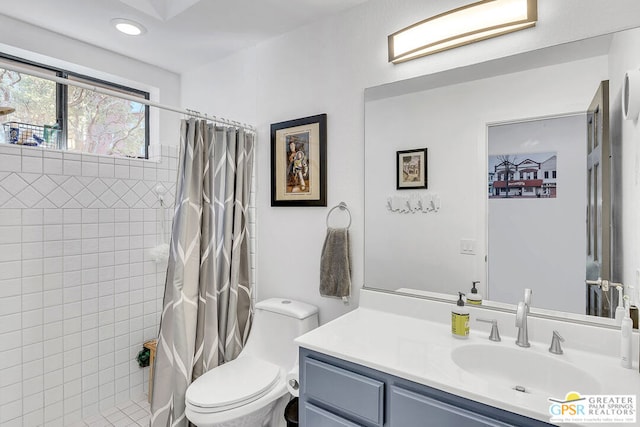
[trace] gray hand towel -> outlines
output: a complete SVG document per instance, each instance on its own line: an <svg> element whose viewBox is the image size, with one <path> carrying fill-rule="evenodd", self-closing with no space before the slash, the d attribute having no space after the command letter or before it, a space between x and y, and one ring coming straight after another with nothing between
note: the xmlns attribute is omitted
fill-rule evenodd
<svg viewBox="0 0 640 427"><path fill-rule="evenodd" d="M321 256L320 277L320 285L319 289L322 296L345 298L350 296L351 284L351 272L350 259L349 236L347 228L328 228Z"/></svg>

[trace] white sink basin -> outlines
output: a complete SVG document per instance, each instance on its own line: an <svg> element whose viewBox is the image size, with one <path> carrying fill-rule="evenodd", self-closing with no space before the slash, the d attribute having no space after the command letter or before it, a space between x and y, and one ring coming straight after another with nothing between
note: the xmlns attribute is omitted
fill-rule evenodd
<svg viewBox="0 0 640 427"><path fill-rule="evenodd" d="M485 344L470 344L455 348L452 352L452 360L463 370L471 374L494 384L498 384L527 393L539 394L548 397L563 398L569 391L574 391L584 394L598 394L600 390L600 384L590 373L563 360L564 355L556 355L531 348L508 347L496 343L495 345Z"/></svg>

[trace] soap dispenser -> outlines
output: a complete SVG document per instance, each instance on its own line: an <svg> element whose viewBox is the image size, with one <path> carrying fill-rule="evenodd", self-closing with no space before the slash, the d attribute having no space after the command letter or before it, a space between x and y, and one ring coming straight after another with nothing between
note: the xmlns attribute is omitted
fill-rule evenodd
<svg viewBox="0 0 640 427"><path fill-rule="evenodd" d="M459 298L454 308L451 313L451 329L453 337L464 339L468 338L469 334L469 310L465 306L464 302L462 298L465 294L461 292L458 292Z"/></svg>
<svg viewBox="0 0 640 427"><path fill-rule="evenodd" d="M472 285L471 293L466 295L467 303L471 305L481 305L482 303L482 296L478 291L475 285L481 283L478 281L474 281L473 280Z"/></svg>
<svg viewBox="0 0 640 427"><path fill-rule="evenodd" d="M625 305L625 315L621 323L621 365L626 368L632 368L632 353L631 349L632 343L632 333L633 323L629 314L629 297L625 295L624 299Z"/></svg>

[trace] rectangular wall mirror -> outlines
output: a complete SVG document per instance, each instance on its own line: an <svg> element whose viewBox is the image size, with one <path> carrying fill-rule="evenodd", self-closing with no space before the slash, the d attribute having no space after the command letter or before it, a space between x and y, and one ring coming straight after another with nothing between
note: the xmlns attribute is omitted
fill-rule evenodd
<svg viewBox="0 0 640 427"><path fill-rule="evenodd" d="M589 296L585 278L596 276L633 285L636 267L632 261L637 239L623 235L623 230L635 230L640 220L628 210L637 205L632 195L640 166L633 142L638 128L621 118L621 84L627 69L640 66L640 29L629 30L538 50L457 69L365 89L365 287L396 292L453 294L470 291L472 281L480 281L479 292L498 303L514 304L521 299L524 288L533 288L533 306L557 313L608 316L613 294ZM396 151L426 148L429 152L427 169L429 188L396 192ZM610 135L611 159L608 181L589 179L595 161L588 159L588 147L594 131ZM389 209L389 200L401 194L412 204L436 194L441 206L437 211L410 210L402 212ZM501 155L511 155L519 168L510 179L497 180L490 173L490 160ZM609 112L605 114L609 124L594 123L593 104L602 82L607 82ZM609 189L610 208L589 200L594 190ZM593 232L594 226L609 229L604 242L588 237L589 221ZM589 298L608 308L588 311ZM593 262L594 242L603 253ZM506 193L519 197L489 197Z"/></svg>

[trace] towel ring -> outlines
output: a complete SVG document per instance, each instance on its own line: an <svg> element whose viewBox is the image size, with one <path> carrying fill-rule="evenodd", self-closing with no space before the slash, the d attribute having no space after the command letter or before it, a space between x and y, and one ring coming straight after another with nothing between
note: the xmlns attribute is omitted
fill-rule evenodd
<svg viewBox="0 0 640 427"><path fill-rule="evenodd" d="M346 211L349 217L349 221L347 227L346 225L347 230L350 227L352 220L351 214L345 202L340 202L339 204L330 209L327 215L326 221L326 225L329 229L329 218L330 216L334 210L339 208L341 210Z"/></svg>

